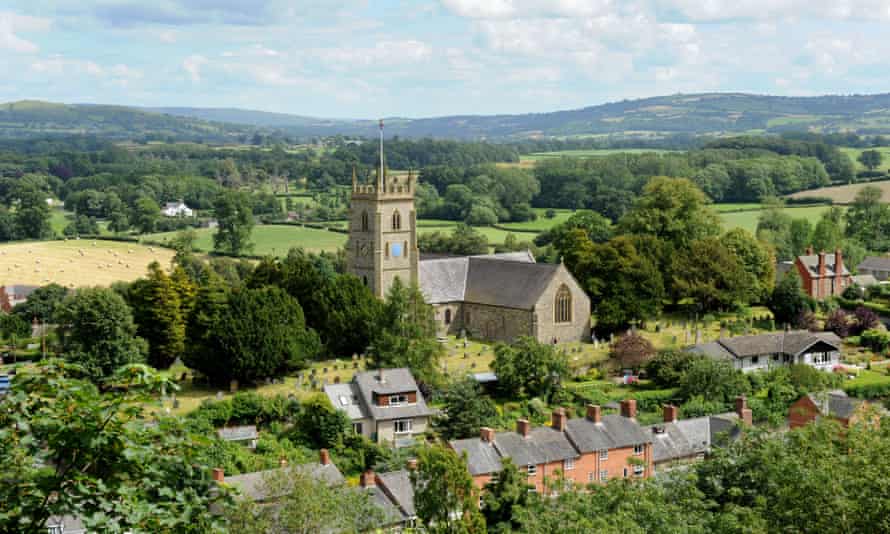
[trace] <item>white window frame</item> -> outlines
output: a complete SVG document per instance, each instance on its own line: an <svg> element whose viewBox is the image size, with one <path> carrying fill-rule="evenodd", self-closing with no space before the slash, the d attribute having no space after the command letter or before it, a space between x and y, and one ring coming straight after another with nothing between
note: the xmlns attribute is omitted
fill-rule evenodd
<svg viewBox="0 0 890 534"><path fill-rule="evenodd" d="M645 451L645 445L643 444L635 444L633 450L633 454L636 455L643 455Z"/></svg>
<svg viewBox="0 0 890 534"><path fill-rule="evenodd" d="M564 460L564 471L574 470L575 468L574 458L569 458Z"/></svg>
<svg viewBox="0 0 890 534"><path fill-rule="evenodd" d="M400 419L393 422L393 428L394 434L410 434L413 429L413 421L410 419ZM407 430L399 430L398 428L403 425L406 426Z"/></svg>
<svg viewBox="0 0 890 534"><path fill-rule="evenodd" d="M593 471L589 471L588 474L588 482L591 483L596 482L596 473Z"/></svg>
<svg viewBox="0 0 890 534"><path fill-rule="evenodd" d="M608 471L606 470L601 470L600 469L599 478L601 482L605 482L609 480Z"/></svg>
<svg viewBox="0 0 890 534"><path fill-rule="evenodd" d="M535 464L528 464L527 467L527 476L529 477L536 476L537 472L537 465Z"/></svg>
<svg viewBox="0 0 890 534"><path fill-rule="evenodd" d="M402 406L408 404L408 399L407 395L403 394L393 394L388 396L388 406Z"/></svg>
<svg viewBox="0 0 890 534"><path fill-rule="evenodd" d="M603 449L599 451L599 459L602 460L607 460L608 458L608 449Z"/></svg>
<svg viewBox="0 0 890 534"><path fill-rule="evenodd" d="M644 466L640 465L634 465L634 469L633 470L634 476L643 476L645 470Z"/></svg>
<svg viewBox="0 0 890 534"><path fill-rule="evenodd" d="M361 422L353 422L352 425L353 432L356 434L362 435L363 433L363 423Z"/></svg>

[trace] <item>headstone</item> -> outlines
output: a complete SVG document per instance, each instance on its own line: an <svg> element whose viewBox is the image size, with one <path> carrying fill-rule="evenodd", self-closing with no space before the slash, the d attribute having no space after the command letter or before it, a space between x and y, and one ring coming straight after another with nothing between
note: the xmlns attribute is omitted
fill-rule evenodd
<svg viewBox="0 0 890 534"><path fill-rule="evenodd" d="M464 352L463 355L463 359L468 359L469 357L468 353L466 352Z"/></svg>
<svg viewBox="0 0 890 534"><path fill-rule="evenodd" d="M340 384L340 377L338 376L334 376L333 380L334 384Z"/></svg>
<svg viewBox="0 0 890 534"><path fill-rule="evenodd" d="M188 376L189 375L185 372L183 372L180 377L180 381L183 382L184 382L187 380Z"/></svg>
<svg viewBox="0 0 890 534"><path fill-rule="evenodd" d="M271 385L273 383L271 378L267 377L265 380L265 384L267 385Z"/></svg>
<svg viewBox="0 0 890 534"><path fill-rule="evenodd" d="M359 363L358 361L354 361L353 363L353 367L354 369L358 369L359 367Z"/></svg>
<svg viewBox="0 0 890 534"><path fill-rule="evenodd" d="M173 402L173 409L179 409L180 407L180 402L178 399L174 399Z"/></svg>
<svg viewBox="0 0 890 534"><path fill-rule="evenodd" d="M216 395L216 399L218 400L222 400L224 396L224 394L222 391L218 391Z"/></svg>
<svg viewBox="0 0 890 534"><path fill-rule="evenodd" d="M696 328L695 333L695 344L699 344L702 343L702 339L701 332L698 328Z"/></svg>
<svg viewBox="0 0 890 534"><path fill-rule="evenodd" d="M326 374L328 372L328 368L326 367L325 366L322 370L322 373Z"/></svg>
<svg viewBox="0 0 890 534"><path fill-rule="evenodd" d="M238 381L236 380L231 380L229 389L231 393L234 393L238 391Z"/></svg>
<svg viewBox="0 0 890 534"><path fill-rule="evenodd" d="M353 353L352 358L353 362L354 361L358 359L358 355L355 353Z"/></svg>
<svg viewBox="0 0 890 534"><path fill-rule="evenodd" d="M476 367L476 363L474 362L472 362L470 366L470 367L474 369Z"/></svg>
<svg viewBox="0 0 890 534"><path fill-rule="evenodd" d="M678 340L677 336L675 335L676 336L672 336L672 345L676 345Z"/></svg>

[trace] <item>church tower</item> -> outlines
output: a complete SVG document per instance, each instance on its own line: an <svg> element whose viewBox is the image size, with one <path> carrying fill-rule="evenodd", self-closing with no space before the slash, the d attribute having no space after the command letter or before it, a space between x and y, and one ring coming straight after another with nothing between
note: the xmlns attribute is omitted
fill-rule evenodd
<svg viewBox="0 0 890 534"><path fill-rule="evenodd" d="M347 271L359 277L378 298L384 298L396 277L405 285L417 284L419 259L416 230L416 214L414 206L415 180L410 171L407 177L387 176L383 147L383 120L380 124L380 163L374 183L359 183L353 168L353 174L349 224L349 239L347 245Z"/></svg>

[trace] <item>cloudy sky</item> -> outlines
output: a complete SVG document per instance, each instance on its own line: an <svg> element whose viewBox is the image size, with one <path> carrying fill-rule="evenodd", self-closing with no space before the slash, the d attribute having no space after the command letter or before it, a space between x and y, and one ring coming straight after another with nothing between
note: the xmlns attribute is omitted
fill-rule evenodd
<svg viewBox="0 0 890 534"><path fill-rule="evenodd" d="M681 92L734 91L796 95L888 92L890 83L890 0L206 0L4 0L0 5L0 102L28 98L58 101L164 106L236 107L331 117L421 116L537 112L581 107L616 100Z"/></svg>

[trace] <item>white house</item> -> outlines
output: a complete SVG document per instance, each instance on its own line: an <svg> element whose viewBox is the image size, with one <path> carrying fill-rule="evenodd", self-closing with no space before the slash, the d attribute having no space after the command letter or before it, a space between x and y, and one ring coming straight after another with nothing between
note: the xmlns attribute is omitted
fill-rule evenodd
<svg viewBox="0 0 890 534"><path fill-rule="evenodd" d="M735 368L746 372L796 364L805 364L821 370L830 371L840 363L842 341L832 332L789 331L757 335L724 338L690 347L689 351L706 355L712 358L731 361Z"/></svg>
<svg viewBox="0 0 890 534"><path fill-rule="evenodd" d="M182 200L175 202L167 202L162 210L162 215L169 217L180 217L178 216L190 217L194 214L193 210L186 205Z"/></svg>

